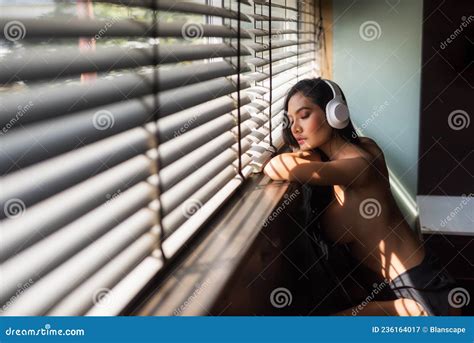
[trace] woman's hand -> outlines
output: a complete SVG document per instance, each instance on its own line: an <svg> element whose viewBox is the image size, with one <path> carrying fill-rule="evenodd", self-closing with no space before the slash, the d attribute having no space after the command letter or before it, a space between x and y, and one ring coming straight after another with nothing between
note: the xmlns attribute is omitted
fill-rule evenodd
<svg viewBox="0 0 474 343"><path fill-rule="evenodd" d="M296 167L315 161L321 161L319 154L314 153L305 151L297 151L299 152L285 153L281 154L274 157L268 162L264 169L264 173L268 176L273 180L284 181L282 180L291 181L296 181L292 172Z"/></svg>
<svg viewBox="0 0 474 343"><path fill-rule="evenodd" d="M286 153L288 154L299 158L303 158L312 161L321 161L321 157L319 153L310 151L295 151L297 152Z"/></svg>

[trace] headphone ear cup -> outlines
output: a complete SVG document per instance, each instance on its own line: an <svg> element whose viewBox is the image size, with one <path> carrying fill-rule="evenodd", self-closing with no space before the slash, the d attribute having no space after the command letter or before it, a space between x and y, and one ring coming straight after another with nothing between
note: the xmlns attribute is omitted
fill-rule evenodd
<svg viewBox="0 0 474 343"><path fill-rule="evenodd" d="M348 125L349 121L349 111L347 106L342 102L336 98L328 102L326 109L326 114L329 125L334 128L339 129L343 129Z"/></svg>

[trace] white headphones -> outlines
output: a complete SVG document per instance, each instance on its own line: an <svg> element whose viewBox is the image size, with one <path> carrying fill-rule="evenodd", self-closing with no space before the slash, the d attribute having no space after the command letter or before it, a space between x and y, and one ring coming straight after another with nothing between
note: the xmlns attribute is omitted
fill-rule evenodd
<svg viewBox="0 0 474 343"><path fill-rule="evenodd" d="M325 79L321 79L329 85L333 93L333 98L326 106L326 112L327 120L330 126L337 129L343 129L348 125L350 116L348 107L342 97L342 93L338 85L332 81Z"/></svg>

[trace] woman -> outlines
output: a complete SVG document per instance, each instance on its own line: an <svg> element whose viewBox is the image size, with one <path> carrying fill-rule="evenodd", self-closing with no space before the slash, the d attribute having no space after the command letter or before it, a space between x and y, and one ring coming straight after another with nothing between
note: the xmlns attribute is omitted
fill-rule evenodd
<svg viewBox="0 0 474 343"><path fill-rule="evenodd" d="M364 306L346 310L338 314L383 315L447 315L451 311L448 300L448 294L455 281L437 265L437 261L424 248L401 214L391 193L387 168L382 151L373 140L357 136L350 121L344 95L337 85L331 81L318 78L302 80L290 89L285 102L285 122L283 136L286 142L295 152L277 155L265 166L264 173L274 180L286 180L314 186L330 186L331 199L321 211L320 222L324 237L332 242L347 244L355 258L385 279L399 299L390 301L373 301Z"/></svg>

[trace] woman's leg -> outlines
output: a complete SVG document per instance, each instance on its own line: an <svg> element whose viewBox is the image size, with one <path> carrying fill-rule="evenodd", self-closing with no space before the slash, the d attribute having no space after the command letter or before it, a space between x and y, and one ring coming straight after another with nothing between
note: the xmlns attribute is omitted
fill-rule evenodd
<svg viewBox="0 0 474 343"><path fill-rule="evenodd" d="M359 305L355 307L335 313L334 315L338 315L353 316L357 315L368 316L382 316L386 315L391 316L425 316L428 314L419 303L414 300L401 298L403 299L399 299L386 301L374 301L368 302L365 306Z"/></svg>

